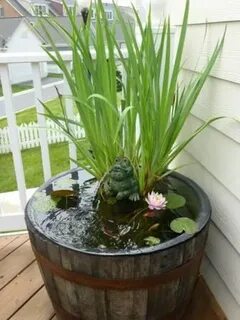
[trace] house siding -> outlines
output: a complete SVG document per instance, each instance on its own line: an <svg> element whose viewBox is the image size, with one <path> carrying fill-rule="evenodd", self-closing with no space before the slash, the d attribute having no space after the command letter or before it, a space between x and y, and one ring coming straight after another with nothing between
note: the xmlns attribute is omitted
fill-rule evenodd
<svg viewBox="0 0 240 320"><path fill-rule="evenodd" d="M200 71L207 61L217 42L223 35L225 28L227 29L223 50L192 111L181 138L186 137L209 118L222 115L229 118L214 123L210 126L189 145L177 160L178 164L190 164L180 171L195 181L205 190L209 197L213 208L211 226L206 251L206 256L202 269L203 275L229 320L240 320L240 277L239 273L240 267L240 122L231 119L236 118L240 119L240 2L236 0L190 0L190 10L189 25L183 59L184 63L182 75L183 82L188 82L192 76ZM170 13L174 24L180 27L185 1L181 0L161 1L161 9L166 13Z"/></svg>
<svg viewBox="0 0 240 320"><path fill-rule="evenodd" d="M30 26L24 21L22 21L15 31L8 43L8 47L7 52L37 52L43 52L43 49L41 47L41 42L37 35L32 31ZM31 81L33 78L32 72L32 68L30 63L22 63L16 64L14 63L9 66L10 79L13 84L19 83L27 81ZM46 78L47 74L47 63L41 63L41 76Z"/></svg>
<svg viewBox="0 0 240 320"><path fill-rule="evenodd" d="M0 7L2 7L4 12L3 17L19 17L21 16L20 13L9 4L8 1L4 0L0 0Z"/></svg>

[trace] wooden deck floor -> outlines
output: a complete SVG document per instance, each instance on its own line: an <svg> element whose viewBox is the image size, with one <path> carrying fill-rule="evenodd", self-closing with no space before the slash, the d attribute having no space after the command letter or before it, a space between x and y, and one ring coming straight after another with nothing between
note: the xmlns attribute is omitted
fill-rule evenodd
<svg viewBox="0 0 240 320"><path fill-rule="evenodd" d="M0 320L56 320L53 308L50 301L43 284L39 270L33 254L29 240L27 235L21 235L10 237L0 237ZM226 318L217 304L202 278L200 278L194 293L193 299L184 320L226 320Z"/></svg>

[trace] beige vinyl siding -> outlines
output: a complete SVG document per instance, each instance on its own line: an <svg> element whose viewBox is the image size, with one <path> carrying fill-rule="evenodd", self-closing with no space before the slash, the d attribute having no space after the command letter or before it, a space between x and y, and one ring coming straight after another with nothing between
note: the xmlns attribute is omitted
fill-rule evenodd
<svg viewBox="0 0 240 320"><path fill-rule="evenodd" d="M224 47L221 53L221 57L211 73L212 76L220 79L236 83L240 83L240 59L239 61L240 53L240 29L239 31L240 21L236 21L232 22L228 22L207 24L190 25L189 28L185 50L186 55L185 58L184 69L200 71L210 55L214 48L217 40L221 38L226 27L227 31Z"/></svg>
<svg viewBox="0 0 240 320"><path fill-rule="evenodd" d="M207 22L210 23L214 23L234 21L240 21L240 4L239 0L190 0L191 10L189 20L189 24L199 24ZM171 17L176 25L181 23L182 16L184 9L185 0L151 0L154 2L158 1L164 5L165 13L171 13Z"/></svg>
<svg viewBox="0 0 240 320"><path fill-rule="evenodd" d="M240 320L240 314L240 185L240 121L236 121L231 118L240 118L240 0L191 0L191 8L190 21L183 61L184 65L182 76L183 82L188 82L194 74L201 71L216 43L227 27L226 39L221 55L192 111L181 138L186 137L209 118L222 115L227 116L228 119L218 121L209 127L191 143L177 160L178 164L190 164L181 170L185 174L197 182L209 196L213 210L209 237L206 250L206 257L203 264L202 271L208 284L225 312L229 320ZM164 10L172 15L176 25L180 25L185 0L170 0L165 2Z"/></svg>

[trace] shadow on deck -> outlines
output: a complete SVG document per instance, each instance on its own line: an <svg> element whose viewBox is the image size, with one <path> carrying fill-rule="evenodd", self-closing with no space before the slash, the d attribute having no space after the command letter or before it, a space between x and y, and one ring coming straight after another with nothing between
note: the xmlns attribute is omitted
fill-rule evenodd
<svg viewBox="0 0 240 320"><path fill-rule="evenodd" d="M54 314L54 311L46 291L32 251L28 235L0 237L0 320L57 320ZM192 301L183 320L224 320L228 319L224 315L202 277L200 277L194 292Z"/></svg>

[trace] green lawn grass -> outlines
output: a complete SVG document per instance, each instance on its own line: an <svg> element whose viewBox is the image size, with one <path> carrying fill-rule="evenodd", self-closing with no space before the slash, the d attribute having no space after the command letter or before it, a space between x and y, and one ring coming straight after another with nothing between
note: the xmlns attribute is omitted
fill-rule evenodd
<svg viewBox="0 0 240 320"><path fill-rule="evenodd" d="M48 77L51 78L56 78L63 79L63 74L55 73L48 73Z"/></svg>
<svg viewBox="0 0 240 320"><path fill-rule="evenodd" d="M43 178L42 161L41 156L40 147L26 150L22 150L22 155L24 168L26 183L27 188L31 188L40 186L43 182ZM0 193L5 192L17 190L17 187L13 162L12 155L11 153L7 154L0 154ZM62 143L58 144L49 145L52 175L55 175L63 171L68 170L70 166L69 163L68 143ZM26 110L17 113L16 116L18 125L31 122L37 120L37 115L35 107L33 107ZM61 115L61 109L58 98L57 99L47 102L48 107L56 114ZM7 126L7 121L5 117L0 120L0 128Z"/></svg>
<svg viewBox="0 0 240 320"><path fill-rule="evenodd" d="M26 183L27 188L31 188L40 186L43 182L43 176L42 161L41 156L40 147L32 149L22 151L23 164L24 168ZM17 190L17 187L13 162L12 155L11 153L7 154L0 154L0 166L1 170L0 181L0 193L5 192ZM49 145L52 175L55 175L63 171L68 170L70 166L69 162L68 147L68 143L63 143L59 144Z"/></svg>
<svg viewBox="0 0 240 320"><path fill-rule="evenodd" d="M37 108L33 107L17 113L16 114L17 125L24 123L36 122L37 120L37 114L36 109ZM61 109L58 98L53 100L48 102L47 101L47 106L51 109L53 113L57 115L61 115ZM6 127L7 125L7 121L6 117L2 117L1 119L0 117L0 128Z"/></svg>
<svg viewBox="0 0 240 320"><path fill-rule="evenodd" d="M12 89L13 93L15 93L30 89L33 88L29 85L23 84L15 84L17 85L12 85ZM1 84L0 87L0 97L3 96L3 92Z"/></svg>
<svg viewBox="0 0 240 320"><path fill-rule="evenodd" d="M43 178L42 161L41 156L40 147L32 149L24 150L23 149L22 154L24 168L26 183L27 188L38 187L43 183ZM12 154L10 153L8 154L0 154L0 192L4 192L13 191L17 189L14 167L13 163ZM59 144L49 145L51 163L52 175L56 175L62 171L69 169L69 162L68 147L67 143L63 143ZM16 114L17 124L28 123L37 120L37 115L36 108L32 107ZM48 107L56 114L61 115L61 109L58 98L57 99L47 102ZM5 117L0 119L0 128L7 126L7 121Z"/></svg>

